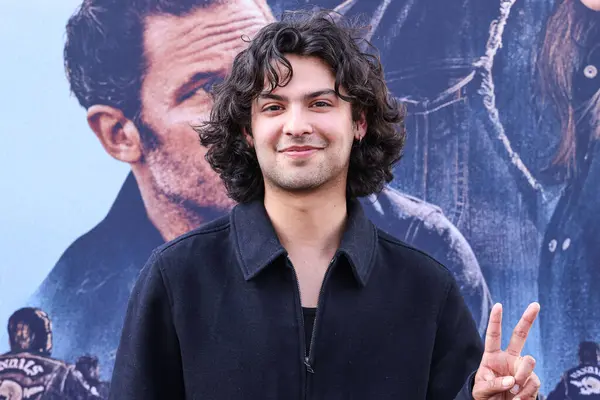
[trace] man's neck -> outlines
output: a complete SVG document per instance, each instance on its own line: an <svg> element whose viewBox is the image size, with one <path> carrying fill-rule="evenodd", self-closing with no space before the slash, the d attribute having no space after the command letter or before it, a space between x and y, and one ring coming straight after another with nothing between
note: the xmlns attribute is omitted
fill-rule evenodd
<svg viewBox="0 0 600 400"><path fill-rule="evenodd" d="M192 203L188 204L183 204L179 201L174 201L164 194L156 191L151 184L138 184L143 202L149 219L165 241L173 240L181 235L199 227L201 224L206 223L226 213L233 207L235 203L224 195L219 199L212 202L207 201L207 205L203 207Z"/></svg>
<svg viewBox="0 0 600 400"><path fill-rule="evenodd" d="M347 216L347 207L345 191L324 191L320 193L309 193L305 194L287 193L281 191L277 192L266 190L264 202L267 212L281 243L291 257L302 253L308 259L331 259L339 247L344 230Z"/></svg>
<svg viewBox="0 0 600 400"><path fill-rule="evenodd" d="M171 203L167 200L163 202L156 198L150 198L148 202L144 201L149 220L150 220L165 241L170 241L185 233L190 231L200 226L200 225L213 219L208 217L208 211L205 215L199 212L194 212L183 209L181 205L178 206Z"/></svg>

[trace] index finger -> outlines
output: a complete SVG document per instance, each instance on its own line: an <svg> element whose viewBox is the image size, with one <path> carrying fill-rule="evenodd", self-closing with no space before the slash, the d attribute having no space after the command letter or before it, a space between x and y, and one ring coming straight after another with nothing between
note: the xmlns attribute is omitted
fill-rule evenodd
<svg viewBox="0 0 600 400"><path fill-rule="evenodd" d="M523 315L514 329L507 349L508 353L514 356L519 356L522 351L530 330L539 312L540 308L539 303L535 302L530 304L523 314Z"/></svg>
<svg viewBox="0 0 600 400"><path fill-rule="evenodd" d="M485 352L496 352L501 350L501 336L502 314L502 306L500 303L496 303L493 307L490 313L490 316L486 333L485 344Z"/></svg>

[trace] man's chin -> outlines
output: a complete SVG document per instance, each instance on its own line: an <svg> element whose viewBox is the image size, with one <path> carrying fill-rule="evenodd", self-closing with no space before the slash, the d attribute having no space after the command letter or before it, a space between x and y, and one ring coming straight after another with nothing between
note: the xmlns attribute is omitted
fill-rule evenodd
<svg viewBox="0 0 600 400"><path fill-rule="evenodd" d="M325 183L321 181L309 180L305 180L303 181L280 182L276 185L284 191L299 195L312 193L320 189Z"/></svg>

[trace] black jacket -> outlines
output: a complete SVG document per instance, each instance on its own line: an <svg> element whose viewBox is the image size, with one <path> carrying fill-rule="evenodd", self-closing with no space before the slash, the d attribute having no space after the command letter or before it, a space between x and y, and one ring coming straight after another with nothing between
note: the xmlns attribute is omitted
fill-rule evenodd
<svg viewBox="0 0 600 400"><path fill-rule="evenodd" d="M581 364L566 371L562 376L560 381L554 390L548 395L547 400L595 400L600 399L600 366L597 362L593 364Z"/></svg>
<svg viewBox="0 0 600 400"><path fill-rule="evenodd" d="M129 296L142 267L154 249L165 242L148 218L135 178L129 175L107 217L89 232L77 239L65 252L33 296L25 304L45 310L53 321L53 356L72 362L85 353L98 356L102 380L110 379ZM387 187L380 194L361 199L365 214L377 226L393 236L427 253L448 268L456 280L482 335L485 330L492 302L479 265L467 241L445 216L439 208ZM221 217L226 213L215 210L205 210L203 218L208 221ZM9 341L5 331L0 330L0 348Z"/></svg>
<svg viewBox="0 0 600 400"><path fill-rule="evenodd" d="M236 206L230 214L162 246L153 253L133 289L113 372L110 399L356 399L454 399L461 390L460 399L471 399L472 375L481 360L482 344L472 317L450 272L434 260L377 229L366 217L359 202L349 202L347 228L340 247L325 277L319 301L312 344L307 359L301 306L297 280L261 202Z"/></svg>

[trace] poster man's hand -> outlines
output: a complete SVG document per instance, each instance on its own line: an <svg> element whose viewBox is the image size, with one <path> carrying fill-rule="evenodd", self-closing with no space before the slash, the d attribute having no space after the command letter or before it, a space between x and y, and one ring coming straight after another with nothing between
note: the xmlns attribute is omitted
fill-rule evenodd
<svg viewBox="0 0 600 400"><path fill-rule="evenodd" d="M535 364L534 358L530 356L520 356L531 327L541 309L538 303L532 303L526 310L514 330L507 348L504 352L501 348L502 305L496 304L492 309L485 339L485 349L480 366L476 374L472 395L475 400L523 400L536 399L540 386L540 381L538 377L533 371Z"/></svg>

